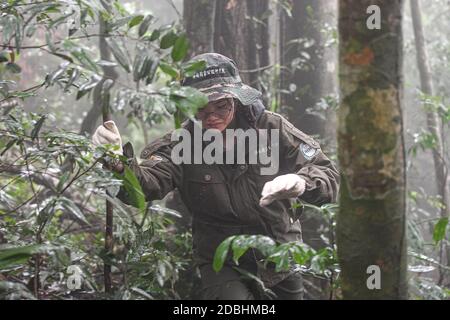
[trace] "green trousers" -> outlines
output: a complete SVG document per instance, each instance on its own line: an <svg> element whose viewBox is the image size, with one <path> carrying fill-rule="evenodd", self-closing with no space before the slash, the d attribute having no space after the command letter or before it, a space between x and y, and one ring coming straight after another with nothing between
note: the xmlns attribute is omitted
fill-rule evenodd
<svg viewBox="0 0 450 320"><path fill-rule="evenodd" d="M215 272L209 263L200 267L202 286L202 299L209 300L265 300L269 299L286 300L302 300L304 291L302 277L300 273L294 273L288 277L272 287L268 288L270 291L264 292L256 280L243 274L234 267L225 265L219 273ZM240 264L239 268L256 276L256 265Z"/></svg>

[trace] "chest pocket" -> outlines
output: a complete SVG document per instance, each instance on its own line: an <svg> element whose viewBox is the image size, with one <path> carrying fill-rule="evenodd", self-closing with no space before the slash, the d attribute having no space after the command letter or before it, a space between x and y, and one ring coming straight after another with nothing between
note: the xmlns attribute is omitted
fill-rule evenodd
<svg viewBox="0 0 450 320"><path fill-rule="evenodd" d="M219 169L214 166L202 166L190 165L185 167L184 191L184 195L193 213L205 217L218 218L221 220L230 220L226 218L232 218L234 214L231 206L228 188L224 178Z"/></svg>

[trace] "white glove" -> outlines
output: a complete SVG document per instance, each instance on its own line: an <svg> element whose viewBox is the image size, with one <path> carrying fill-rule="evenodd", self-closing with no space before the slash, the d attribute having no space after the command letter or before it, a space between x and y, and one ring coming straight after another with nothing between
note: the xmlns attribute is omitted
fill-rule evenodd
<svg viewBox="0 0 450 320"><path fill-rule="evenodd" d="M267 182L264 186L261 194L262 196L260 200L260 206L267 206L275 200L282 199L295 198L299 196L304 193L306 185L306 181L297 174L285 174L277 177L271 181Z"/></svg>
<svg viewBox="0 0 450 320"><path fill-rule="evenodd" d="M114 121L106 121L103 125L99 126L96 130L92 138L93 144L98 145L111 144L120 146L117 150L113 150L114 153L118 155L123 155L122 142L120 134L118 129Z"/></svg>

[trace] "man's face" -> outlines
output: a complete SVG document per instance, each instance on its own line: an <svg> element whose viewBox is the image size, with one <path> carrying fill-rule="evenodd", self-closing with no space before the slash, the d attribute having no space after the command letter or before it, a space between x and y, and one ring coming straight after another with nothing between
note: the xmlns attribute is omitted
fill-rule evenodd
<svg viewBox="0 0 450 320"><path fill-rule="evenodd" d="M231 97L209 102L204 108L199 109L195 117L202 122L202 127L205 129L216 129L222 131L226 129L233 119L235 108L234 101Z"/></svg>

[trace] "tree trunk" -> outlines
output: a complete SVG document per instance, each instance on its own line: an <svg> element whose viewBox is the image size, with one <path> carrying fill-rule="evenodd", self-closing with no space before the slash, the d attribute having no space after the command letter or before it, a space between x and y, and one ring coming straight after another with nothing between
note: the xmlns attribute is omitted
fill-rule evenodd
<svg viewBox="0 0 450 320"><path fill-rule="evenodd" d="M247 0L243 1L229 0L217 0L216 8L214 38L214 50L233 59L238 66L243 82L260 90L264 93L264 89L261 85L260 78L262 70L269 65L269 43L268 20L268 11L269 7L268 0Z"/></svg>
<svg viewBox="0 0 450 320"><path fill-rule="evenodd" d="M81 125L80 134L93 134L97 126L97 122L100 117L102 109L101 102L101 93L103 82L107 79L111 79L115 81L118 77L118 74L114 68L114 67L103 66L103 78L98 85L94 88L93 95L93 104L91 108L88 112ZM103 19L100 19L99 28L99 34L104 35L99 37L99 44L100 54L101 60L111 61L111 52L106 42L106 38L107 34L105 22Z"/></svg>
<svg viewBox="0 0 450 320"><path fill-rule="evenodd" d="M336 152L336 118L334 109L319 109L313 107L323 98L337 96L337 76L335 71L337 64L337 45L327 44L332 36L329 32L320 32L326 26L337 27L337 0L294 0L290 14L283 9L280 14L280 43L279 50L281 69L281 109L298 128L310 134L319 134L323 146L327 152ZM317 215L314 210L306 210L300 219L302 226L304 242L316 249L325 248L327 244L317 230L330 227L325 218ZM330 295L329 281L315 277L305 276L305 299L328 299ZM318 113L308 113L309 107Z"/></svg>
<svg viewBox="0 0 450 320"><path fill-rule="evenodd" d="M428 130L436 137L436 146L433 152L433 158L435 166L435 172L437 185L439 194L445 207L441 209L441 217L448 217L449 213L448 206L450 202L447 180L447 175L448 175L444 160L444 152L442 130L442 122L437 113L438 112L427 112L427 122ZM421 88L422 92L428 95L433 95L433 91L432 77L429 65L422 23L420 5L418 0L411 0L412 19L413 23L415 38L417 62L420 76Z"/></svg>
<svg viewBox="0 0 450 320"><path fill-rule="evenodd" d="M402 0L339 0L339 41L340 80L342 99L339 111L339 125L338 130L339 158L342 175L340 194L340 206L337 218L337 245L341 274L342 293L345 299L407 299L407 284L406 280L407 264L405 230L405 161L401 104L402 100L402 33L401 29L402 15ZM370 16L365 12L370 5L377 5L381 10L381 29L369 30L366 26L366 19ZM373 273L368 267L373 265L379 267L381 284L380 288L370 289L370 284L376 285L377 272Z"/></svg>
<svg viewBox="0 0 450 320"><path fill-rule="evenodd" d="M214 22L215 16L216 0L211 1L209 0L184 0L184 5L183 18L186 31L190 44L190 48L189 53L190 57L203 53L214 51Z"/></svg>
<svg viewBox="0 0 450 320"><path fill-rule="evenodd" d="M445 156L442 131L442 122L436 111L429 111L427 114L427 125L429 132L436 138L436 145L432 152L433 156L435 174L438 193L441 197L443 205L440 212L441 218L448 217L449 213L450 196L448 180L448 169L446 166L444 158ZM418 0L410 0L415 41L417 62L420 76L421 90L424 94L431 96L434 94L431 71L429 66L421 15L421 8ZM444 245L442 241L440 251L440 261L445 260ZM441 267L438 283L441 284L444 278L444 271Z"/></svg>
<svg viewBox="0 0 450 320"><path fill-rule="evenodd" d="M337 79L333 76L335 67L335 55L333 48L326 48L325 41L329 34L320 31L327 25L332 25L335 21L332 13L336 11L336 1L318 0L293 0L290 15L284 9L281 14L280 41L280 62L282 66L281 79L281 87L284 91L281 98L281 108L288 116L291 122L302 130L309 134L324 134L328 124L327 117L320 116L309 113L306 109L313 109L320 99L328 95L334 94Z"/></svg>

